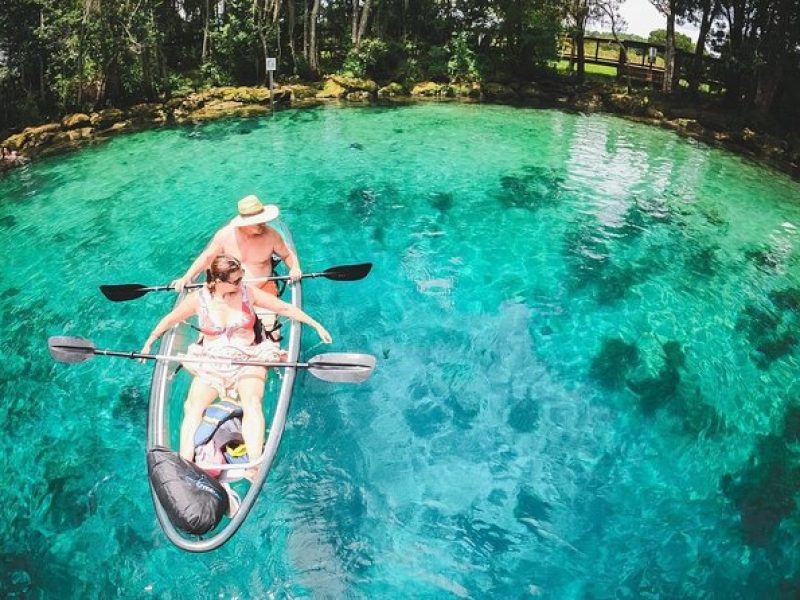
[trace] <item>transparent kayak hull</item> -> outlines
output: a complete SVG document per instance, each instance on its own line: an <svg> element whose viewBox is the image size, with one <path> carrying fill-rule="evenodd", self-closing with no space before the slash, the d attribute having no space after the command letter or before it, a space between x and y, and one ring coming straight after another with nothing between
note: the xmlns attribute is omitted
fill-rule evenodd
<svg viewBox="0 0 800 600"><path fill-rule="evenodd" d="M151 486L151 493L158 521L169 540L181 549L192 552L205 552L216 549L228 541L245 521L254 505L269 474L283 434L298 369L288 367L269 371L263 403L268 432L265 438L264 453L255 478L241 498L240 510L231 518L225 517L215 529L202 536L192 536L174 528ZM148 409L147 450L160 446L177 451L179 444L179 431L183 413L183 406L192 376L175 361L157 361L153 372ZM162 336L159 353L171 356L184 353L197 338L197 331L188 323L182 323ZM283 336L281 347L287 351L289 363L298 361L301 347L301 324L287 320L280 331ZM282 299L302 309L302 286L299 282L286 288ZM269 223L282 234L287 244L294 250L292 238L287 228L281 223ZM179 294L176 303L183 299L184 294Z"/></svg>

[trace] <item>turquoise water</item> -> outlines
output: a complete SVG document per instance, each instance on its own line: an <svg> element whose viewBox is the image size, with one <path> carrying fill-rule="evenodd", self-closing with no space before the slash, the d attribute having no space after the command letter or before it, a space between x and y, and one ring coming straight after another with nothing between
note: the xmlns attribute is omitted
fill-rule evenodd
<svg viewBox="0 0 800 600"><path fill-rule="evenodd" d="M491 106L430 104L398 108L289 110L272 117L126 135L81 152L36 163L0 181L0 238L8 253L0 280L2 347L0 422L6 440L4 484L0 489L0 591L10 597L542 597L547 598L794 597L800 589L797 504L800 487L800 384L797 380L800 306L799 185L735 156L615 118ZM84 335L104 348L137 349L174 297L155 293L134 302L111 304L98 293L99 283L164 283L181 273L241 196L253 192L280 205L308 271L369 260L376 264L369 278L359 283L307 282L304 307L331 329L335 351L373 352L379 368L363 386L335 386L301 376L275 468L247 523L227 546L209 555L189 555L172 548L157 526L144 473L145 417L151 366L101 356L83 365L55 365L45 350L49 334ZM305 356L324 351L308 333Z"/></svg>

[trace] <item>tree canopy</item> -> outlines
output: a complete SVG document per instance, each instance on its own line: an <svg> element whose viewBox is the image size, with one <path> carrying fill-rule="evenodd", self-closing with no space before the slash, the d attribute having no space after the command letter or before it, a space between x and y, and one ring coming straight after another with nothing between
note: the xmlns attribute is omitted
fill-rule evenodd
<svg viewBox="0 0 800 600"><path fill-rule="evenodd" d="M326 73L340 72L377 79L379 83L420 81L529 80L537 78L555 57L559 33L568 32L582 36L593 19L616 15L615 33L624 40L624 28L617 11L619 0L114 0L5 0L0 3L0 129L36 122L62 114L159 99L203 86L224 84L261 85L267 80L266 57L277 57L279 77L317 80ZM668 30L676 18L702 24L696 73L722 81L729 105L764 115L790 115L796 124L800 102L800 4L795 0L653 0L662 10ZM707 42L723 59L711 73L701 60ZM683 50L694 51L689 38L675 33L672 43ZM650 33L653 42L671 38L664 29Z"/></svg>

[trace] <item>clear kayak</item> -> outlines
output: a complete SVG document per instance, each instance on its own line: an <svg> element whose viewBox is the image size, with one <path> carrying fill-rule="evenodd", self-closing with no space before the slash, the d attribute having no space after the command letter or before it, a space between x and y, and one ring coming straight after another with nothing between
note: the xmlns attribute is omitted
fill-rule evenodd
<svg viewBox="0 0 800 600"><path fill-rule="evenodd" d="M190 535L174 526L156 494L151 481L151 493L159 523L169 540L181 549L192 552L206 552L220 547L234 535L250 513L269 474L283 434L298 369L288 366L269 370L263 402L267 430L263 453L260 457L250 457L247 464L222 466L221 480L234 491L240 503L234 515L224 517L214 529L203 535ZM183 406L191 381L191 375L176 361L158 360L154 369L149 400L147 438L147 451L162 447L178 452L179 432L183 414ZM160 355L173 356L186 354L189 345L197 340L196 322L185 322L173 328L161 338ZM286 320L280 329L282 337L281 346L287 353L287 363L298 362L301 348L301 323ZM302 309L302 286L299 282L285 288L282 299ZM270 223L284 238L287 245L294 251L293 240L287 227L279 219ZM258 472L250 481L243 478L244 468L255 468ZM181 302L186 292L178 296L176 302Z"/></svg>

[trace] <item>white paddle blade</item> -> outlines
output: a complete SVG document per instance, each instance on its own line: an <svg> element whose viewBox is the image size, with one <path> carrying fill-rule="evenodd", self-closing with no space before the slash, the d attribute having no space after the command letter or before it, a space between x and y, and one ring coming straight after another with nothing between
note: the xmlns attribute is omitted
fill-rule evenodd
<svg viewBox="0 0 800 600"><path fill-rule="evenodd" d="M376 365L376 359L372 355L352 353L324 353L313 357L308 362L310 372L316 377L322 380L335 383L360 383L369 378Z"/></svg>

